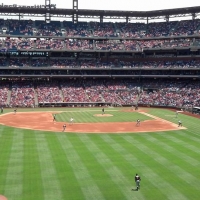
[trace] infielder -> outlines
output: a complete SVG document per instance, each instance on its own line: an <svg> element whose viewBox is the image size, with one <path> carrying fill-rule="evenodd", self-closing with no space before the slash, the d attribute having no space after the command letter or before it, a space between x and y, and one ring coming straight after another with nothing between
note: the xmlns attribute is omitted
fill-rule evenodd
<svg viewBox="0 0 200 200"><path fill-rule="evenodd" d="M103 107L102 110L102 116L105 112L105 109Z"/></svg>
<svg viewBox="0 0 200 200"><path fill-rule="evenodd" d="M17 110L18 109L14 109L14 114L16 114Z"/></svg>
<svg viewBox="0 0 200 200"><path fill-rule="evenodd" d="M178 116L178 111L176 111L176 119Z"/></svg>
<svg viewBox="0 0 200 200"><path fill-rule="evenodd" d="M73 124L74 120L71 116L70 120L70 124Z"/></svg>
<svg viewBox="0 0 200 200"><path fill-rule="evenodd" d="M56 121L56 114L54 114L53 117L53 122Z"/></svg>
<svg viewBox="0 0 200 200"><path fill-rule="evenodd" d="M136 124L136 126L140 126L140 121L141 120L137 119Z"/></svg>
<svg viewBox="0 0 200 200"><path fill-rule="evenodd" d="M64 132L66 128L66 124L64 124L63 127L63 131L61 132Z"/></svg>

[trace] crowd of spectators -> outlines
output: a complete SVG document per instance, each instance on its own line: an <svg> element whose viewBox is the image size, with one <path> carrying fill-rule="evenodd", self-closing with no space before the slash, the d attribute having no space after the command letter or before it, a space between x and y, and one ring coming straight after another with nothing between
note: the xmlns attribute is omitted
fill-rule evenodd
<svg viewBox="0 0 200 200"><path fill-rule="evenodd" d="M125 44L124 45L124 49L127 51L137 51L141 50L141 48L137 41L135 40L126 40L122 42Z"/></svg>
<svg viewBox="0 0 200 200"><path fill-rule="evenodd" d="M35 39L34 47L36 50L39 49L47 49L60 50L65 49L66 46L65 45L63 40L59 39L37 39L36 41Z"/></svg>
<svg viewBox="0 0 200 200"><path fill-rule="evenodd" d="M3 107L7 105L8 95L9 88L9 84L7 84L1 83L0 88L0 106L4 106Z"/></svg>
<svg viewBox="0 0 200 200"><path fill-rule="evenodd" d="M99 102L110 103L118 105L122 105L126 104L130 105L133 104L133 100L135 102L138 96L138 91L137 87L133 87L131 83L129 82L110 80L99 80L93 79L91 80L75 80L67 82L62 82L61 86L65 102Z"/></svg>
<svg viewBox="0 0 200 200"><path fill-rule="evenodd" d="M108 51L142 51L148 49L188 48L198 46L200 46L200 40L192 38L153 38L164 36L188 36L200 33L200 20L191 20L168 22L146 23L119 23L77 22L79 23L53 21L47 24L43 21L21 20L4 20L0 19L0 26L6 28L6 32L1 29L0 34L8 34L0 38L0 47L1 51L14 52L20 50L69 50ZM70 79L59 82L37 83L12 83L11 91L8 84L1 84L0 89L1 105L4 106L9 102L9 106L13 107L17 106L28 107L34 106L37 99L39 103L72 102L102 102L123 105L130 105L134 103L139 99L138 103L143 104L184 107L196 106L200 106L200 86L198 81L176 81L178 80L167 81L149 80L144 83L133 83L129 81L115 80L78 80ZM197 59L193 60L178 60L168 59L164 60L134 61L109 61L111 60L103 61L97 58L61 58L44 57L40 58L28 56L20 57L5 56L0 58L1 75L10 74L16 75L17 74L24 75L28 74L35 75L98 75L126 75L142 75L154 75L200 75L200 71L196 70L179 70L182 69L200 69L200 60ZM4 69L3 67L17 68L42 67L51 67L52 69L37 70L33 69L28 70ZM133 70L109 70L111 68L132 68ZM73 68L87 69L101 68L98 70L78 70ZM65 38L59 36L77 37L79 38ZM153 69L175 69L173 70L151 70ZM103 39L100 37L111 37L111 39ZM22 36L31 36L30 39ZM145 70L134 70L135 68ZM11 95L9 100L9 89ZM45 39L43 36L50 36ZM35 36L41 36L37 39ZM55 39L51 37L57 36Z"/></svg>
<svg viewBox="0 0 200 200"><path fill-rule="evenodd" d="M11 91L9 84L6 83L2 84L0 88L1 106L6 106L7 104L11 107L32 107L40 103L59 103L63 102L68 103L110 103L114 105L133 105L137 103L140 105L169 106L176 107L184 107L186 108L194 106L200 106L200 83L196 80L174 80L148 79L144 81L138 82L128 79L129 80L114 79L110 80L102 79L70 79L59 82L38 82L33 84L32 82L13 82L11 85ZM10 98L9 95L9 89L10 90Z"/></svg>
<svg viewBox="0 0 200 200"><path fill-rule="evenodd" d="M66 39L65 42L65 48L71 50L91 50L95 49L93 47L93 42L92 42L89 40L72 39L71 39Z"/></svg>
<svg viewBox="0 0 200 200"><path fill-rule="evenodd" d="M63 24L63 28L65 33L64 34L65 36L74 37L90 37L92 36L92 32L91 31L89 28L89 24L86 22L79 22L75 24L72 22L68 21L64 21Z"/></svg>
<svg viewBox="0 0 200 200"><path fill-rule="evenodd" d="M13 57L11 58L0 58L0 67L9 68L20 68L27 67L25 68L36 67L46 67L59 69L71 69L75 68L86 69L103 68L107 69L111 68L115 68L119 69L120 68L124 69L128 68L147 69L166 69L164 68L171 69L200 69L200 59L180 60L163 60L135 61L102 61L99 59L74 59L68 58L70 59L62 58L33 58ZM54 72L57 74L66 74L65 70L60 71L58 70ZM81 71L82 74L91 74L93 71ZM31 72L38 74L35 70ZM182 73L193 73L185 71ZM4 74L3 69L0 73ZM118 73L117 71L113 71L113 73ZM133 73L137 73L137 71L132 71ZM119 73L127 73L126 71ZM132 73L129 70L128 73ZM17 72L12 71L16 74ZM41 71L42 75L44 73Z"/></svg>
<svg viewBox="0 0 200 200"><path fill-rule="evenodd" d="M37 85L36 93L38 98L38 102L40 103L44 103L61 102L63 101L62 94L61 96L60 90L58 84L54 83L42 83Z"/></svg>
<svg viewBox="0 0 200 200"><path fill-rule="evenodd" d="M38 20L34 21L30 20L1 20L0 25L6 28L6 34L9 35L45 36L52 36L85 37L111 37L134 38L154 37L169 36L184 36L196 34L199 34L200 23L199 19L192 20L188 20L165 22L150 22L149 24L141 23L122 23L118 22L116 23L106 22L102 23L96 22L79 22L74 24L70 21L62 21L64 22L56 21L52 21L49 23L45 23L45 21ZM0 34L3 34L2 29Z"/></svg>
<svg viewBox="0 0 200 200"><path fill-rule="evenodd" d="M198 33L200 26L200 19L196 19L194 20L185 20L179 21L179 22L176 27L170 34L172 36L191 35Z"/></svg>
<svg viewBox="0 0 200 200"><path fill-rule="evenodd" d="M63 81L61 84L61 88L63 96L64 102L89 102L88 97L86 95L83 85L82 81L76 80L71 80L67 81Z"/></svg>
<svg viewBox="0 0 200 200"><path fill-rule="evenodd" d="M15 20L7 19L9 20L4 20L4 24L3 24L7 29L6 33L9 35L29 35L29 36L33 35L33 21L31 20Z"/></svg>
<svg viewBox="0 0 200 200"><path fill-rule="evenodd" d="M7 62L7 59L5 58L0 58L0 67L8 67L9 66Z"/></svg>
<svg viewBox="0 0 200 200"><path fill-rule="evenodd" d="M84 82L84 84L85 90L89 100L89 102L103 102L103 97L101 93L102 91L107 90L106 85L105 87L104 81L97 80L95 79L91 79L93 80L88 80Z"/></svg>
<svg viewBox="0 0 200 200"><path fill-rule="evenodd" d="M123 101L118 94L118 92L114 90L105 90L101 92L101 94L103 98L103 102L108 103L119 105L125 104L124 103Z"/></svg>
<svg viewBox="0 0 200 200"><path fill-rule="evenodd" d="M137 104L138 96L138 88L136 87L130 91L128 90L124 90L118 91L118 94L121 100L122 100L121 104L131 105L135 104L133 105Z"/></svg>
<svg viewBox="0 0 200 200"><path fill-rule="evenodd" d="M148 26L147 31L145 35L147 37L155 37L168 36L172 30L173 31L175 28L177 23L178 23L177 21L173 21L171 22L159 22L149 23Z"/></svg>
<svg viewBox="0 0 200 200"><path fill-rule="evenodd" d="M95 41L95 49L98 50L110 50L114 51L125 50L124 47L124 43L118 40L104 40L100 41Z"/></svg>
<svg viewBox="0 0 200 200"><path fill-rule="evenodd" d="M120 30L120 36L124 38L140 38L143 36L146 31L146 24L144 23L116 23L117 28Z"/></svg>
<svg viewBox="0 0 200 200"><path fill-rule="evenodd" d="M61 24L60 21L51 21L48 23L47 23L43 21L38 20L36 21L35 22L35 26L37 29L35 35L40 36L62 36L61 28Z"/></svg>
<svg viewBox="0 0 200 200"><path fill-rule="evenodd" d="M79 69L79 62L78 64L77 60L73 59L50 59L48 63L48 66L55 68L76 68L78 67Z"/></svg>
<svg viewBox="0 0 200 200"><path fill-rule="evenodd" d="M12 87L10 99L10 106L13 107L19 106L22 107L33 107L35 104L35 94L33 84L31 83L26 84L22 83L16 83L12 85Z"/></svg>
<svg viewBox="0 0 200 200"><path fill-rule="evenodd" d="M199 81L174 81L176 80L170 81L165 81L163 82L154 80L154 81L147 82L149 83L143 85L144 90L143 91L138 102L140 104L159 106L183 107L186 108L196 106L200 106L200 96L199 94L200 90L200 86L198 82Z"/></svg>
<svg viewBox="0 0 200 200"><path fill-rule="evenodd" d="M100 22L90 22L90 28L91 28L93 32L93 36L96 37L116 37L118 36L114 27L114 24L110 22L98 23Z"/></svg>
<svg viewBox="0 0 200 200"><path fill-rule="evenodd" d="M160 48L164 49L169 48L182 48L192 46L199 46L199 42L195 42L192 38L180 39L182 38L176 39L159 39L131 40L100 40L78 39L66 39L62 38L58 39L52 38L42 38L38 39L34 38L12 38L9 37L0 39L0 48L6 51L29 50L43 50L41 49L48 50L89 50L122 51L141 51L147 49L156 49Z"/></svg>
<svg viewBox="0 0 200 200"><path fill-rule="evenodd" d="M80 60L80 68L84 69L87 68L97 68L97 63L96 59L84 59Z"/></svg>

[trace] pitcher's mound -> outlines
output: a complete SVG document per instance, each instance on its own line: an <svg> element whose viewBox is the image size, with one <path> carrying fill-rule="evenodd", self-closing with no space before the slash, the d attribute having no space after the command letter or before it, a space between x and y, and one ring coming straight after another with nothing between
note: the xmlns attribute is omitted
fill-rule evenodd
<svg viewBox="0 0 200 200"><path fill-rule="evenodd" d="M111 114L102 114L104 115L100 114L96 114L93 116L98 117L110 117L114 115Z"/></svg>

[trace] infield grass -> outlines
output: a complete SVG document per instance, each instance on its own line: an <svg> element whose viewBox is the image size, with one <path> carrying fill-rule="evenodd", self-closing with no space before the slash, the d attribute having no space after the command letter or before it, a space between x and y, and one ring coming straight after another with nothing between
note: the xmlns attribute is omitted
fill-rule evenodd
<svg viewBox="0 0 200 200"><path fill-rule="evenodd" d="M175 119L175 113L171 111L162 109L149 109L149 113L175 123L180 119L187 129L174 131L147 133L117 134L87 134L65 133L39 131L19 129L4 126L0 126L0 193L6 196L10 200L100 200L198 200L200 195L200 123L200 119L195 118L180 114ZM108 111L115 116L116 112L120 120L133 120L133 115L127 112L113 111ZM140 191L132 191L135 186L134 179L135 173L139 173L142 179ZM85 113L96 113L96 111L86 111L80 116L80 121L87 117ZM68 111L58 115L64 114L66 119L72 115ZM77 116L73 114L75 120L79 120L80 112L77 112ZM86 120L91 120L91 116Z"/></svg>
<svg viewBox="0 0 200 200"><path fill-rule="evenodd" d="M56 120L59 121L64 122L69 121L71 117L73 118L75 123L86 123L113 122L132 122L138 120L136 119L140 119L140 121L148 120L153 119L149 117L140 113L134 112L125 112L118 110L108 109L104 115L102 115L101 109L94 109L92 110L80 110L69 111L63 112L56 114ZM111 115L109 116L105 116L106 114ZM96 116L96 115L100 115L101 116Z"/></svg>

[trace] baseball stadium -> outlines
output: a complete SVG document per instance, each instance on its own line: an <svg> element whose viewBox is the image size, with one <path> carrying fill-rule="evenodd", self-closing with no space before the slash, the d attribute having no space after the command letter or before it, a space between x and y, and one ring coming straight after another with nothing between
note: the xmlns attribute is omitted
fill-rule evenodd
<svg viewBox="0 0 200 200"><path fill-rule="evenodd" d="M200 195L200 57L200 6L146 11L100 10L82 9L78 7L78 0L72 0L72 8L58 8L53 0L46 0L40 4L31 6L14 4L10 5L0 4L0 161L0 200L161 200L198 200Z"/></svg>

